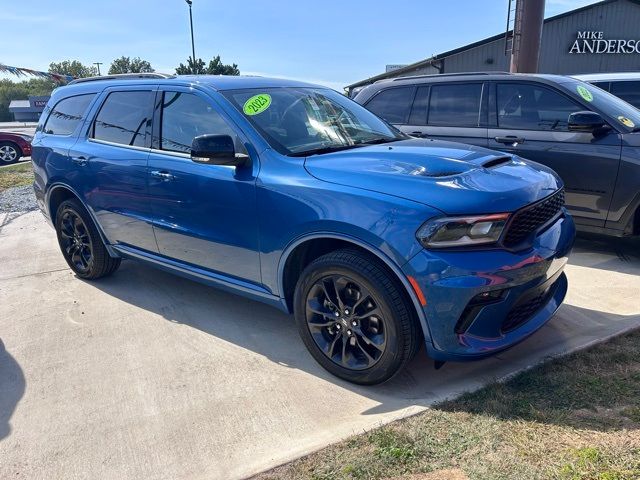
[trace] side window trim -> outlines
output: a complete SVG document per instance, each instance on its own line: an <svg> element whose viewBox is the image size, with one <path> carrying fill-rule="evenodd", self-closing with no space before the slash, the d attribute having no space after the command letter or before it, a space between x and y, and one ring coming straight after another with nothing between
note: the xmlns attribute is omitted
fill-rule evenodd
<svg viewBox="0 0 640 480"><path fill-rule="evenodd" d="M515 128L501 127L499 122L498 99L498 89L499 85L524 85L533 88L538 88L552 92L562 97L566 100L576 105L577 108L583 110L586 108L569 95L554 87L546 84L528 81L496 81L495 84L496 91L495 100L496 129L531 131L537 131L560 132L563 130L550 130L526 128Z"/></svg>

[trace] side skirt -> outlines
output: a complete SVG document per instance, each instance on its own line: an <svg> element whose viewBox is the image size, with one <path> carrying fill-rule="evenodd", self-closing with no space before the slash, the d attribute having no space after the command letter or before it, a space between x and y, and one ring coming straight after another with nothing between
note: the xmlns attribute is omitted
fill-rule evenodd
<svg viewBox="0 0 640 480"><path fill-rule="evenodd" d="M189 265L125 245L111 245L111 247L119 256L144 262L155 267L204 284L273 306L289 314L285 300L273 294L266 289L254 284Z"/></svg>

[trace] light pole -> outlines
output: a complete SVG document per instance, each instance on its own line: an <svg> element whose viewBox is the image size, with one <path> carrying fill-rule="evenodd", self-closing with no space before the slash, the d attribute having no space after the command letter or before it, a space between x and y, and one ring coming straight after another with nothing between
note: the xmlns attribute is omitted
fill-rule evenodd
<svg viewBox="0 0 640 480"><path fill-rule="evenodd" d="M192 10L192 0L185 0L189 7L190 25L191 34L192 52L192 60L193 72L195 75L195 67L196 61L195 57L194 36L193 31Z"/></svg>

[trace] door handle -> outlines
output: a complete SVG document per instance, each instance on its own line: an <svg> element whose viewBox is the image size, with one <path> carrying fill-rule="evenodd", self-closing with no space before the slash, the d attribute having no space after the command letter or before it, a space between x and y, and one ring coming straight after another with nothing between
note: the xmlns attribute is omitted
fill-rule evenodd
<svg viewBox="0 0 640 480"><path fill-rule="evenodd" d="M498 136L494 138L496 142L505 144L506 145L516 146L517 144L524 143L526 138L514 136Z"/></svg>
<svg viewBox="0 0 640 480"><path fill-rule="evenodd" d="M175 176L168 172L164 171L160 171L154 170L155 171L151 171L151 175L164 181L168 181L172 180L176 177Z"/></svg>
<svg viewBox="0 0 640 480"><path fill-rule="evenodd" d="M76 164L80 166L84 166L88 163L88 159L86 157L82 156L73 156L75 157L71 157L71 161Z"/></svg>
<svg viewBox="0 0 640 480"><path fill-rule="evenodd" d="M428 134L418 131L414 131L410 133L411 136L419 138L424 138L428 137Z"/></svg>

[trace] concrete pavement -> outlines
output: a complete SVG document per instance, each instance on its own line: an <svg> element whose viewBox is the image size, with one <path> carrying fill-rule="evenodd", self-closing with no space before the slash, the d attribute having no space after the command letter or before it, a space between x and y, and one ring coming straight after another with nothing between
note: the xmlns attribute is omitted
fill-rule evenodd
<svg viewBox="0 0 640 480"><path fill-rule="evenodd" d="M307 453L352 434L421 411L435 401L523 369L548 356L564 353L640 325L640 243L580 240L567 271L571 283L567 301L549 325L521 345L494 358L470 364L448 364L436 372L422 353L402 375L379 387L357 387L330 376L314 362L299 339L292 319L269 307L225 293L129 261L111 278L91 283L74 278L58 251L54 233L38 212L26 214L0 214L0 474L0 478L66 478L224 479L244 477Z"/></svg>

